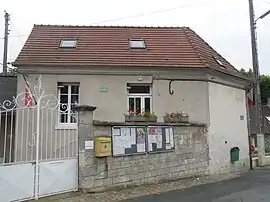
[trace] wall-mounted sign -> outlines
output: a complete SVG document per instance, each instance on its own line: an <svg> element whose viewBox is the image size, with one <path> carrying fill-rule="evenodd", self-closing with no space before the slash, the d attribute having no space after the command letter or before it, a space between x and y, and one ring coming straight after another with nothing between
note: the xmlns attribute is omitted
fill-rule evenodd
<svg viewBox="0 0 270 202"><path fill-rule="evenodd" d="M108 88L106 87L102 87L102 89L101 87L99 91L102 92L108 92Z"/></svg>
<svg viewBox="0 0 270 202"><path fill-rule="evenodd" d="M93 149L94 148L94 144L93 141L85 141L85 148L86 150Z"/></svg>

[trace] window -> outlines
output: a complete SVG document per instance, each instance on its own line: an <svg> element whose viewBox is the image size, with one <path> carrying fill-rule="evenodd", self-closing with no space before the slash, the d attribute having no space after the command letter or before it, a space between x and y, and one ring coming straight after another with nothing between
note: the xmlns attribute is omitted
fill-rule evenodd
<svg viewBox="0 0 270 202"><path fill-rule="evenodd" d="M59 123L62 124L74 124L77 122L76 115L74 108L77 104L79 101L79 84L75 83L71 84L65 83L58 83L58 94L60 102L59 111Z"/></svg>
<svg viewBox="0 0 270 202"><path fill-rule="evenodd" d="M140 113L144 111L147 112L151 112L151 99L152 101L151 85L149 84L129 84L127 85L128 95L128 111L136 111L136 113Z"/></svg>
<svg viewBox="0 0 270 202"><path fill-rule="evenodd" d="M76 46L77 40L75 39L61 39L60 46L62 48L75 48Z"/></svg>
<svg viewBox="0 0 270 202"><path fill-rule="evenodd" d="M224 67L224 65L221 60L220 60L214 56L213 55L214 60L221 66Z"/></svg>
<svg viewBox="0 0 270 202"><path fill-rule="evenodd" d="M139 48L144 49L147 47L145 45L145 41L143 40L129 40L129 44L130 48Z"/></svg>

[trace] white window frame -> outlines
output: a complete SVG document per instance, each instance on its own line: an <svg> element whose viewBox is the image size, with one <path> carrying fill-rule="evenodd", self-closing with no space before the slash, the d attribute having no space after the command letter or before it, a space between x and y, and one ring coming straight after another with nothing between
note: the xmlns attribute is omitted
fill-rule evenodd
<svg viewBox="0 0 270 202"><path fill-rule="evenodd" d="M137 93L139 94L132 93L130 94L127 88L127 92L128 94L127 97L127 107L128 111L130 111L129 106L129 98L135 98L133 99L140 98L141 100L141 112L144 112L145 110L145 98L150 98L150 112L154 111L152 110L153 106L152 99L152 85L150 84L144 84L148 86L150 90L148 94L144 93L143 94ZM133 85L136 86L136 83L132 83L131 86ZM135 110L137 108L135 108L136 105L134 101L135 106L134 107Z"/></svg>
<svg viewBox="0 0 270 202"><path fill-rule="evenodd" d="M79 86L78 98L78 102L79 102L80 86L79 84L66 83L62 83L63 86L68 86L68 91L67 96L68 94L67 112L68 115L67 118L68 119L66 123L63 123L59 120L61 120L61 112L60 108L62 103L60 102L61 90L61 89L58 84L57 86L58 94L58 98L60 105L59 103L57 118L57 124L55 128L58 129L77 129L78 116L77 118L76 116L76 121L75 123L71 123L71 103L71 95L72 97L71 90L72 86ZM74 115L76 115L75 113Z"/></svg>
<svg viewBox="0 0 270 202"><path fill-rule="evenodd" d="M76 48L77 44L77 39L67 38L62 38L60 42L60 48Z"/></svg>
<svg viewBox="0 0 270 202"><path fill-rule="evenodd" d="M129 47L132 49L145 49L146 47L145 40L141 39L130 39L129 42Z"/></svg>

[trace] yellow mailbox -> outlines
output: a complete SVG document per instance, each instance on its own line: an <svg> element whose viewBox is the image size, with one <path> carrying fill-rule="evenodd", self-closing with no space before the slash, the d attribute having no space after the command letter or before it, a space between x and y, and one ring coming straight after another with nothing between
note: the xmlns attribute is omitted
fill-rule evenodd
<svg viewBox="0 0 270 202"><path fill-rule="evenodd" d="M95 156L98 157L104 157L111 156L111 138L109 137L97 137L95 140Z"/></svg>

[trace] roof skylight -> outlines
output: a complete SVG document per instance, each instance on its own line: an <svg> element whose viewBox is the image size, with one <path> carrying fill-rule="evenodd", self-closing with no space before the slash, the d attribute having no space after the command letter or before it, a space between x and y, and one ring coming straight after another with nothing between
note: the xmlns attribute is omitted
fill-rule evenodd
<svg viewBox="0 0 270 202"><path fill-rule="evenodd" d="M136 39L132 39L130 40L129 41L129 47L132 48L145 49L146 48L145 41L143 40Z"/></svg>
<svg viewBox="0 0 270 202"><path fill-rule="evenodd" d="M219 65L224 67L224 66L223 62L214 56L213 57L215 60Z"/></svg>
<svg viewBox="0 0 270 202"><path fill-rule="evenodd" d="M67 39L63 38L62 40L61 38L60 47L61 48L75 48L76 46L77 40L75 39Z"/></svg>

